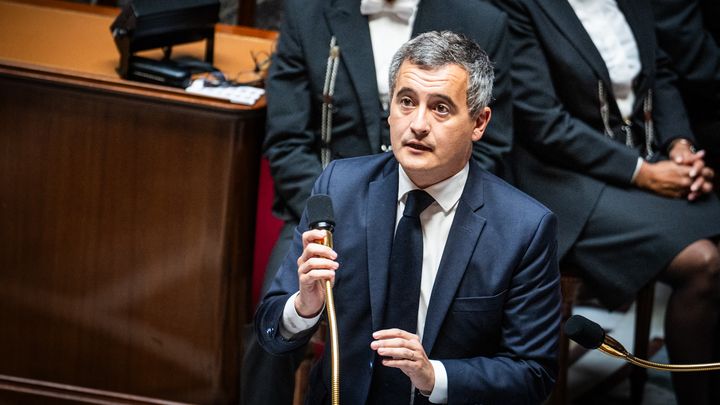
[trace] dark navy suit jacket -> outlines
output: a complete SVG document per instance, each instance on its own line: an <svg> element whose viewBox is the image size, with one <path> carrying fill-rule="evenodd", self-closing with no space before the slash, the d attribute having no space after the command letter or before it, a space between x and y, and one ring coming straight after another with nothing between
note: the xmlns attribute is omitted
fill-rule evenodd
<svg viewBox="0 0 720 405"><path fill-rule="evenodd" d="M458 205L431 295L423 337L423 345L430 359L442 361L447 371L449 403L516 404L541 403L550 392L555 379L560 300L556 237L556 218L549 210L471 161L468 179ZM386 297L386 282L395 224L398 183L398 164L392 153L333 161L318 179L313 192L329 194L333 200L336 222L334 241L339 263L334 291L338 323L341 361L340 397L343 403L361 404L367 400L376 355L370 348L371 332L381 329ZM302 249L301 232L308 228L303 214L292 248L256 314L255 327L260 344L269 352L284 353L306 344L312 332L291 340L284 339L279 332L283 308L289 296L298 290L297 261ZM307 401L313 404L328 403L330 388L330 359L328 343L323 359L312 375Z"/></svg>

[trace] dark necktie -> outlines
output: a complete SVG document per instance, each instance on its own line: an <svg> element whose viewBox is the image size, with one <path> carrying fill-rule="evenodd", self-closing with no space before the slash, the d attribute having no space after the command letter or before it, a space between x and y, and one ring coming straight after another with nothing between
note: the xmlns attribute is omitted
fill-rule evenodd
<svg viewBox="0 0 720 405"><path fill-rule="evenodd" d="M398 328L411 333L416 333L417 327L417 318L422 270L423 248L423 240L421 224L419 216L434 200L429 194L422 190L413 190L408 193L404 211L397 227L391 253L388 281L387 299L383 329ZM411 397L411 386L409 378L401 370L394 368L384 367L378 359L374 374L373 391L379 403L390 404L408 404Z"/></svg>

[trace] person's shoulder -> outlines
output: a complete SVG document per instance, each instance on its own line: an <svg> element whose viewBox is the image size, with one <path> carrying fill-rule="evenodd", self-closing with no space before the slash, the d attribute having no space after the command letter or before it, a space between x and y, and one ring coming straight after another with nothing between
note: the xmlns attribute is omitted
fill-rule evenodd
<svg viewBox="0 0 720 405"><path fill-rule="evenodd" d="M508 215L541 218L553 212L535 199L497 176L485 170L481 169L481 177L484 189L484 196L486 203L496 208L507 211Z"/></svg>
<svg viewBox="0 0 720 405"><path fill-rule="evenodd" d="M305 19L308 17L317 18L316 14L320 12L331 5L331 0L283 0L283 18L288 19Z"/></svg>
<svg viewBox="0 0 720 405"><path fill-rule="evenodd" d="M328 176L334 181L339 181L343 182L364 179L370 179L389 174L398 165L392 153L381 153L377 154L339 159L332 161L322 174Z"/></svg>
<svg viewBox="0 0 720 405"><path fill-rule="evenodd" d="M449 30L464 34L478 43L481 47L487 51L498 48L501 39L507 30L507 18L506 14L487 0L428 0L421 2L420 7L426 6L426 11L433 13L433 21L427 24L427 29L440 30Z"/></svg>
<svg viewBox="0 0 720 405"><path fill-rule="evenodd" d="M443 0L449 2L448 5L462 12L462 15L471 16L480 20L480 21L495 22L495 23L502 22L506 19L506 15L501 9L496 6L489 0Z"/></svg>
<svg viewBox="0 0 720 405"><path fill-rule="evenodd" d="M339 170L355 172L370 171L375 171L377 168L384 169L389 161L393 160L393 153L380 153L378 154L366 155L354 157L338 159L331 162L331 164L334 168L335 171Z"/></svg>

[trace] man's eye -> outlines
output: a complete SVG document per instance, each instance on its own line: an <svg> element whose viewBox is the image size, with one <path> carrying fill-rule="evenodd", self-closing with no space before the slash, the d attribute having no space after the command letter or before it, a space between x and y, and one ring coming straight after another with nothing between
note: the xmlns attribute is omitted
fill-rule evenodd
<svg viewBox="0 0 720 405"><path fill-rule="evenodd" d="M450 111L449 107L447 105L443 104L438 104L435 108L436 111L441 114L448 114Z"/></svg>
<svg viewBox="0 0 720 405"><path fill-rule="evenodd" d="M413 106L413 100L408 97L402 97L400 100L400 105L407 107Z"/></svg>

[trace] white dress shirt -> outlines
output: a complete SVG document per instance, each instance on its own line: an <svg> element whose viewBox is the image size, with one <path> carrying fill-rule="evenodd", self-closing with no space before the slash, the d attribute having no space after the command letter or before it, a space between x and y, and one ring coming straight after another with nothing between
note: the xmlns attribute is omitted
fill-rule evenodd
<svg viewBox="0 0 720 405"><path fill-rule="evenodd" d="M426 317L431 294L459 200L466 183L469 171L469 163L462 170L453 177L423 189L436 200L420 214L420 218L423 234L423 258L418 317L417 334L422 342ZM296 312L294 304L297 293L288 299L284 308L283 317L280 327L280 334L287 339L292 339L295 335L312 327L319 321L320 314L313 318L303 318ZM433 403L446 403L448 386L447 373L441 361L430 359L435 373L435 384L428 400ZM403 213L408 192L418 188L410 179L400 165L398 172L399 178L395 229Z"/></svg>
<svg viewBox="0 0 720 405"><path fill-rule="evenodd" d="M568 0L573 9L601 55L609 73L616 102L624 119L631 117L635 96L633 89L633 81L641 70L641 64L637 44L633 33L624 15L618 7L616 0Z"/></svg>

